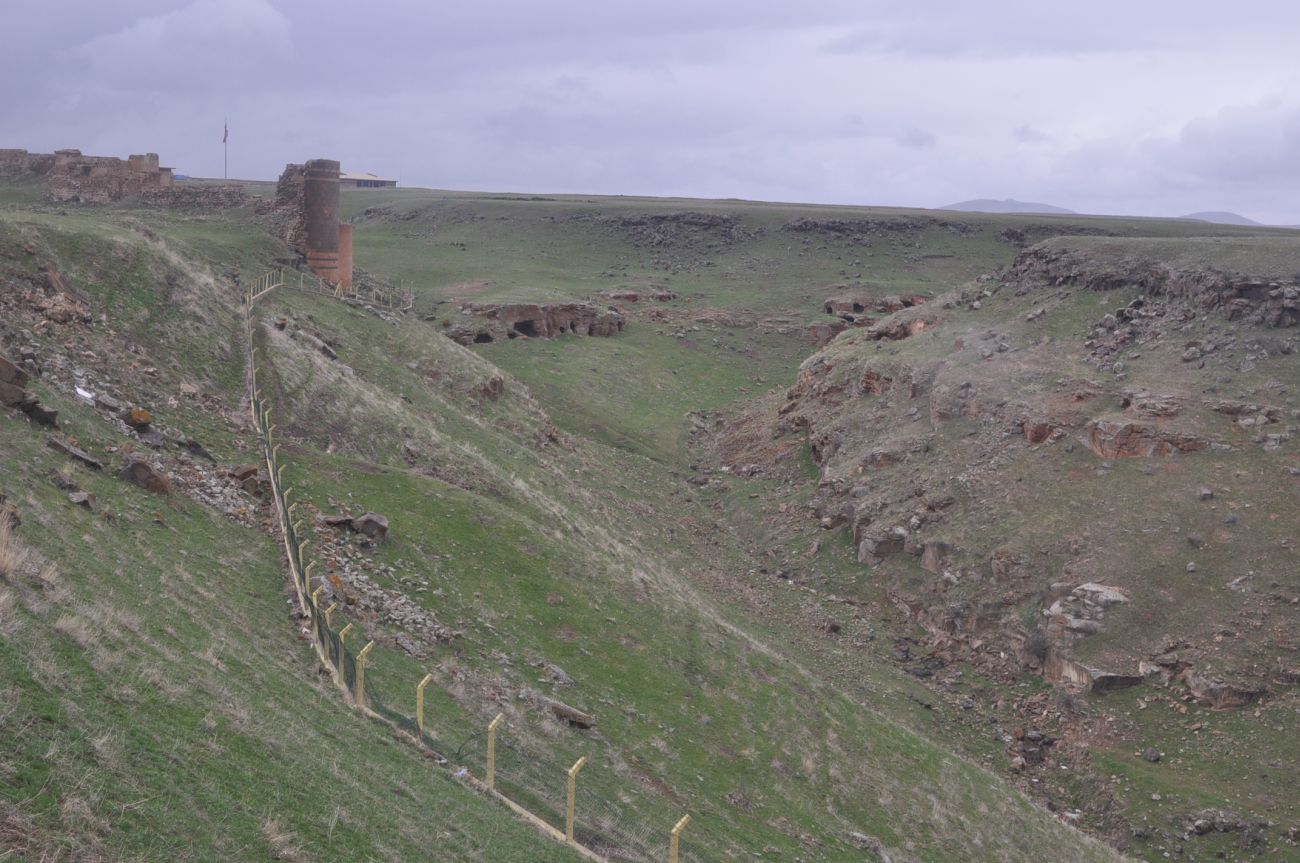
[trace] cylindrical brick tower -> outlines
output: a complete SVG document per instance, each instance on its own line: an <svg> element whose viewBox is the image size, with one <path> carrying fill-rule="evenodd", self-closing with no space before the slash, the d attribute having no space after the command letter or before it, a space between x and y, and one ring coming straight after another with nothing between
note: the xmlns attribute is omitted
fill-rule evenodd
<svg viewBox="0 0 1300 863"><path fill-rule="evenodd" d="M337 226L338 234L338 284L345 291L351 291L353 280L353 251L352 247L353 235L353 225L342 223Z"/></svg>
<svg viewBox="0 0 1300 863"><path fill-rule="evenodd" d="M306 258L309 268L325 281L336 284L339 280L339 244L340 164L337 160L316 159L307 161L305 167L303 205L306 228Z"/></svg>

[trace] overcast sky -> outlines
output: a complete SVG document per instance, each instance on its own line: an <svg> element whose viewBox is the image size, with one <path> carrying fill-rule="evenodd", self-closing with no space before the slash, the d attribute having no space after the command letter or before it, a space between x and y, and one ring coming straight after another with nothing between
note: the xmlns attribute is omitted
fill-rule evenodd
<svg viewBox="0 0 1300 863"><path fill-rule="evenodd" d="M641 194L928 206L981 196L1039 201L1088 212L1178 215L1197 210L1232 210L1269 223L1300 224L1300 3L1136 0L1064 4L1046 1L876 2L872 0L655 0L651 2L524 0L335 2L326 0L7 0L0 59L0 145L43 151L72 146L97 155L155 151L184 174L221 176L223 118L230 120L230 176L274 179L286 162L321 156L414 185L457 189Z"/></svg>

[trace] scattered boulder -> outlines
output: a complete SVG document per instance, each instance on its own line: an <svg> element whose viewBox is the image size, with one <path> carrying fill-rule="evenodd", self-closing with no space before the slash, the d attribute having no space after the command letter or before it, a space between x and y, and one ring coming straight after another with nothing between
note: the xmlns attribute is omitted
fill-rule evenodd
<svg viewBox="0 0 1300 863"><path fill-rule="evenodd" d="M536 692L531 692L531 699L539 709L549 713L556 719L573 727L588 729L596 725L596 718L592 715L572 707L564 703Z"/></svg>
<svg viewBox="0 0 1300 863"><path fill-rule="evenodd" d="M381 540L387 536L389 531L389 522L387 518L374 512L368 512L359 517L351 519L351 525L352 529L372 539Z"/></svg>
<svg viewBox="0 0 1300 863"><path fill-rule="evenodd" d="M22 367L3 357L0 357L0 383L9 384L23 390L27 385L29 378L29 373Z"/></svg>
<svg viewBox="0 0 1300 863"><path fill-rule="evenodd" d="M368 512L360 516L356 517L345 515L330 515L322 517L322 521L326 526L334 528L345 528L351 531L360 533L372 539L383 540L389 533L389 523L387 518L374 512Z"/></svg>
<svg viewBox="0 0 1300 863"><path fill-rule="evenodd" d="M11 383L0 381L0 403L9 406L18 406L28 397L26 391L21 387Z"/></svg>
<svg viewBox="0 0 1300 863"><path fill-rule="evenodd" d="M94 458L83 450L71 444L56 434L47 439L47 446L70 457L95 470L100 470L104 467L103 463Z"/></svg>
<svg viewBox="0 0 1300 863"><path fill-rule="evenodd" d="M1240 816L1231 811L1219 809L1205 809L1192 814L1187 819L1187 825L1189 832L1198 835L1203 835L1214 832L1236 832L1245 829L1246 823Z"/></svg>
<svg viewBox="0 0 1300 863"><path fill-rule="evenodd" d="M1090 582L1078 586L1071 592L1075 596L1081 598L1088 602L1094 603L1104 608L1110 606L1129 602L1129 597L1122 589L1111 586Z"/></svg>
<svg viewBox="0 0 1300 863"><path fill-rule="evenodd" d="M254 464L249 463L238 465L228 471L229 476L233 478L244 492L253 496L262 497L269 491L267 479L263 476L258 466Z"/></svg>
<svg viewBox="0 0 1300 863"><path fill-rule="evenodd" d="M153 420L151 413L143 408L133 407L122 412L120 416L125 423L138 431L149 428Z"/></svg>
<svg viewBox="0 0 1300 863"><path fill-rule="evenodd" d="M171 490L170 482L144 459L137 456L128 457L126 464L118 474L119 478L132 483L152 493L164 495L170 494Z"/></svg>
<svg viewBox="0 0 1300 863"><path fill-rule="evenodd" d="M876 527L866 531L858 546L858 559L860 563L873 566L877 565L886 558L899 553L903 551L908 531L901 527L897 527L890 529Z"/></svg>
<svg viewBox="0 0 1300 863"><path fill-rule="evenodd" d="M94 509L95 497L92 493L83 491L69 492L68 499L73 504L88 509Z"/></svg>

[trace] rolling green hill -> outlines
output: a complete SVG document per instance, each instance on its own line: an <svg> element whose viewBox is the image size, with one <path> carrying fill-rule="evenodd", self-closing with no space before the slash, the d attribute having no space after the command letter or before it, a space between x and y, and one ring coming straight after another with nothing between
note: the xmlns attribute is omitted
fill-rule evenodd
<svg viewBox="0 0 1300 863"><path fill-rule="evenodd" d="M562 815L564 769L585 754L578 836L612 859L644 859L684 812L694 816L683 845L694 860L1119 860L1118 854L1022 794L1005 768L1007 717L992 706L1001 694L1048 699L1049 688L1030 673L951 690L896 657L924 634L884 609L846 535L809 518L822 468L801 443L774 472L718 458L718 434L744 421L774 442L762 411L795 384L828 295L941 297L1052 234L1247 237L1248 229L1159 221L997 216L711 201L523 197L403 190L345 192L345 214L356 224L357 264L372 276L416 292L416 312L397 316L284 289L265 299L256 335L287 469L327 590L358 639L375 639L367 690L395 713L413 713L415 683L432 672L427 722L446 765L352 708L318 669L291 610L268 507L227 474L255 457L245 401L238 285L288 256L252 210L187 215L129 208L51 208L16 190L0 206L0 356L31 354L41 370L29 387L60 414L61 434L107 466L95 472L48 447L49 432L9 409L0 418L0 486L23 520L3 541L1 597L0 843L32 859L577 859L453 776L458 767L482 775L482 727L504 712L502 788L554 824ZM605 291L672 291L676 299L620 301L628 326L614 338L506 339L467 349L442 334L474 318L460 304L585 300ZM156 451L112 411L86 403L76 388L148 410L168 440ZM173 489L161 497L117 478L130 452L144 452ZM391 533L377 544L326 524L326 514L384 514ZM551 700L595 715L586 731L555 721ZM594 821L599 800L631 839L614 843ZM69 484L96 495L91 511L69 502ZM1198 779L1197 801L1218 803L1209 777ZM1098 773L1135 769L1107 752ZM50 317L56 294L73 310L63 323ZM853 330L826 350L846 350L864 330ZM1074 810L1069 789L1052 806Z"/></svg>

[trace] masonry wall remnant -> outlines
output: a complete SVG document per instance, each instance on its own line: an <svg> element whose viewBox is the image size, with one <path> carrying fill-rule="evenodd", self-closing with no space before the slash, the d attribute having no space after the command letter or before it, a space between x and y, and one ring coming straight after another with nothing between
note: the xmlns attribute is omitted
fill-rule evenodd
<svg viewBox="0 0 1300 863"><path fill-rule="evenodd" d="M328 159L312 159L303 164L288 164L277 183L276 207L292 214L284 238L305 260L310 270L323 280L346 291L352 288L352 226L339 224L340 184L340 162Z"/></svg>
<svg viewBox="0 0 1300 863"><path fill-rule="evenodd" d="M171 188L174 181L172 169L160 166L158 154L152 153L131 155L125 160L116 157L83 155L78 149L61 149L52 154L34 154L21 150L0 150L0 172L16 178L26 174L46 177L50 198L61 202L108 203L124 199L145 197L149 192Z"/></svg>
<svg viewBox="0 0 1300 863"><path fill-rule="evenodd" d="M31 153L22 149L0 149L0 179L22 180L29 179L44 180L49 199L57 202L105 204L127 199L137 199L146 203L167 206L185 204L223 207L241 205L247 201L243 188L235 185L176 186L172 168L161 166L157 153L134 154L125 159L108 156L89 156L76 149L60 149L51 154Z"/></svg>

